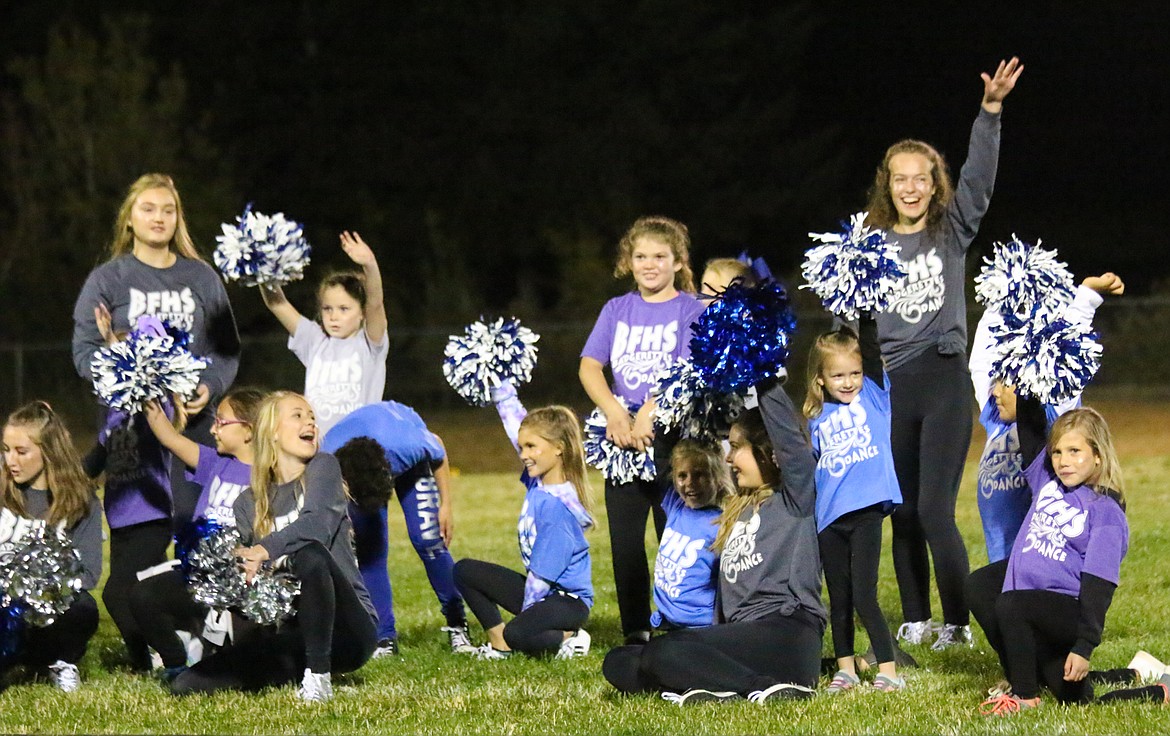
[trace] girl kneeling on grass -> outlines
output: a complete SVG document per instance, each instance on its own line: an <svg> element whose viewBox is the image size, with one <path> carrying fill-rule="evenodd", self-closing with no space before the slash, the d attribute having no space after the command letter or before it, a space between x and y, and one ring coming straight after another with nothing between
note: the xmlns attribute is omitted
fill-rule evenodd
<svg viewBox="0 0 1170 736"><path fill-rule="evenodd" d="M347 513L347 498L337 461L332 455L318 452L318 430L311 407L302 395L280 390L268 396L260 407L254 434L254 459L250 489L240 494L233 509L242 544L236 551L249 582L265 562L291 571L301 583L300 593L295 599L295 617L277 627L259 627L226 648L192 666L173 681L172 690L178 694L234 689L252 690L291 683L301 676L300 699L311 702L328 701L332 696L331 672L351 672L367 662L376 647L376 613L361 579L352 544L352 526Z"/></svg>
<svg viewBox="0 0 1170 736"><path fill-rule="evenodd" d="M989 715L1007 715L1040 705L1039 687L1046 684L1061 703L1086 703L1094 698L1088 660L1101 639L1107 611L1119 581L1120 564L1128 549L1129 531L1124 509L1122 473L1108 425L1098 412L1089 408L1074 409L1055 420L1045 445L1046 412L1036 399L1021 399L1017 405L1017 428L1022 456L1035 458L1025 472L1033 496L1031 507L1008 559L973 572L967 586L973 613L1000 658L1011 691L984 701L982 711ZM1164 703L1170 700L1169 679L1165 678L1156 685L1113 691L1099 700L1151 700Z"/></svg>
<svg viewBox="0 0 1170 736"><path fill-rule="evenodd" d="M517 528L522 561L526 575L487 561L460 559L455 566L455 582L489 639L474 653L482 659L503 659L516 650L531 655L555 653L559 659L587 655L591 636L582 629L592 606L591 558L584 531L593 526L580 425L577 416L565 406L548 406L525 414L512 386L506 385L496 402L510 437L514 437L525 469L522 477L527 489ZM505 626L498 607L515 614Z"/></svg>
<svg viewBox="0 0 1170 736"><path fill-rule="evenodd" d="M89 591L96 586L102 571L102 534L101 507L83 470L68 430L46 402L35 400L10 414L3 428L3 465L0 469L0 557L7 557L21 540L36 527L50 525L64 530L80 554L82 587L67 611L46 627L25 626L23 644L13 657L0 659L0 676L10 667L21 664L34 668L46 668L54 684L67 693L79 688L80 678L77 666L98 626L98 606Z"/></svg>
<svg viewBox="0 0 1170 736"><path fill-rule="evenodd" d="M759 386L760 408L746 411L731 428L729 460L739 492L725 503L715 547L720 550L719 611L721 623L710 627L673 631L642 646L630 645L612 649L604 661L603 674L617 690L628 693L663 691L663 697L679 704L747 698L755 702L811 696L819 674L821 642L827 619L821 600L820 568L815 517L814 460L798 414L779 383Z"/></svg>

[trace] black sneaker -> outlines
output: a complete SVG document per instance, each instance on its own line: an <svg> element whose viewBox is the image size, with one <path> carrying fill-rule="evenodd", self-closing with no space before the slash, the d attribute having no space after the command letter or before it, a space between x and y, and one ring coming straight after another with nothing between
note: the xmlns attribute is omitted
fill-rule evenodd
<svg viewBox="0 0 1170 736"><path fill-rule="evenodd" d="M813 696L816 692L811 688L791 683L778 683L763 690L755 691L748 695L748 699L757 703L764 703L781 700L798 699L805 699Z"/></svg>
<svg viewBox="0 0 1170 736"><path fill-rule="evenodd" d="M663 699L680 706L711 702L726 702L743 699L738 693L729 691L712 691L704 689L694 688L682 693L664 692L660 695Z"/></svg>
<svg viewBox="0 0 1170 736"><path fill-rule="evenodd" d="M399 651L397 639L386 638L381 640L377 643L377 647L372 654L372 658L376 658L392 656L399 656Z"/></svg>

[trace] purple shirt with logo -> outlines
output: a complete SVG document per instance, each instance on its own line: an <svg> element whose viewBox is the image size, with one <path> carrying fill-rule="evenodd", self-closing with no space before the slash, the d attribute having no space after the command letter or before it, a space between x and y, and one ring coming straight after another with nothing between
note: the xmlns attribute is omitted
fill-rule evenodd
<svg viewBox="0 0 1170 736"><path fill-rule="evenodd" d="M676 297L664 302L646 302L637 291L609 300L603 309L580 355L611 366L614 378L613 392L634 407L643 403L656 373L670 362L689 356L692 324L705 307L693 295L680 292Z"/></svg>
<svg viewBox="0 0 1170 736"><path fill-rule="evenodd" d="M224 526L236 526L233 508L236 499L244 489L250 485L251 465L245 463L232 456L219 454L211 447L200 445L198 463L195 469L187 474L188 479L201 485L202 491L195 508L194 518L203 516Z"/></svg>
<svg viewBox="0 0 1170 736"><path fill-rule="evenodd" d="M1046 454L1042 452L1024 472L1034 496L1027 517L1017 536L1010 555L1003 591L1020 590L1046 590L1076 597L1080 595L1082 573L1088 573L1114 584L1119 584L1120 564L1127 551L1129 531L1125 515L1117 501L1084 485L1067 490L1048 466Z"/></svg>

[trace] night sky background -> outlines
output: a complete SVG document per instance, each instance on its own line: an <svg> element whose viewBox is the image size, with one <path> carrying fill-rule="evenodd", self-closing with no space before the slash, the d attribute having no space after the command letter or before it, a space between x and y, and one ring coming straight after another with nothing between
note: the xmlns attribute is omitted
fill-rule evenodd
<svg viewBox="0 0 1170 736"><path fill-rule="evenodd" d="M13 339L69 335L68 311L86 273L102 259L115 211L129 182L148 169L175 173L198 246L210 255L219 223L232 220L249 200L262 212L282 211L305 224L319 265L344 266L335 233L357 228L379 253L394 325L462 324L483 310L511 310L525 318L591 320L605 298L626 287L609 277L617 240L635 216L664 213L689 224L695 262L748 249L791 277L812 231L827 231L861 206L886 146L905 136L925 139L944 152L956 176L983 90L979 73L1016 54L1027 68L1006 104L996 196L974 247L981 253L1012 234L1056 248L1077 275L1115 269L1138 295L1165 290L1165 251L1168 47L1161 2L900 3L630 2L206 2L177 4L6 1L2 12L3 180L0 203L0 290L39 307L40 321L21 310L3 310L0 326ZM231 291L243 333L276 329L255 294ZM53 67L53 37L75 52ZM311 285L296 285L290 295L308 310Z"/></svg>

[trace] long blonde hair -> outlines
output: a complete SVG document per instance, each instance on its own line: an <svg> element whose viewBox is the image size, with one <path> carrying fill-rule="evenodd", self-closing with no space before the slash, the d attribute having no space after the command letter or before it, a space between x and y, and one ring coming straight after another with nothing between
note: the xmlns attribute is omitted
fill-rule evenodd
<svg viewBox="0 0 1170 736"><path fill-rule="evenodd" d="M1099 494L1111 496L1125 509L1124 481L1121 467L1108 424L1099 412L1089 407L1080 407L1069 411L1057 418L1050 429L1046 450L1050 459L1055 444L1067 433L1071 431L1079 432L1086 440L1100 461L1095 478L1086 484Z"/></svg>
<svg viewBox="0 0 1170 736"><path fill-rule="evenodd" d="M553 405L536 409L528 413L520 425L521 429L528 429L561 450L561 463L566 480L572 484L583 507L592 515L593 511L592 492L587 478L582 433L579 419L573 410L561 405Z"/></svg>
<svg viewBox="0 0 1170 736"><path fill-rule="evenodd" d="M757 464L764 484L754 489L736 489L736 493L725 500L719 522L719 529L712 545L713 550L718 551L722 549L741 514L749 507L757 508L774 493L775 486L779 484L781 476L780 471L774 460L774 451L761 415L758 409L752 409L742 413L733 425L733 429L738 427L750 445L753 458Z"/></svg>
<svg viewBox="0 0 1170 736"><path fill-rule="evenodd" d="M12 412L7 418L5 426L23 429L42 454L46 484L52 497L46 522L55 526L63 521L68 528L83 519L88 512L94 496L91 483L84 472L69 431L47 402L34 401ZM24 496L8 468L7 463L0 463L0 505L20 517L28 518Z"/></svg>
<svg viewBox="0 0 1170 736"><path fill-rule="evenodd" d="M715 495L712 501L713 505L722 505L725 499L735 494L736 490L728 465L721 456L719 448L693 439L682 439L676 444L671 453L671 467L676 469L685 462L704 470L715 486Z"/></svg>
<svg viewBox="0 0 1170 736"><path fill-rule="evenodd" d="M807 372L806 397L803 406L803 413L806 419L814 419L821 414L824 404L824 388L817 379L822 377L822 373L829 356L844 353L853 353L861 360L860 344L857 335L848 327L841 328L818 336L810 350Z"/></svg>
<svg viewBox="0 0 1170 736"><path fill-rule="evenodd" d="M275 522L271 506L272 487L278 483L278 449L276 441L276 428L279 422L280 403L287 398L305 398L296 392L280 390L267 395L256 410L256 421L253 433L253 449L254 457L251 470L251 490L254 502L253 541L259 540L273 531Z"/></svg>
<svg viewBox="0 0 1170 736"><path fill-rule="evenodd" d="M694 278L690 262L690 247L691 243L687 227L681 222L662 216L648 216L637 219L620 240L617 262L613 273L615 278L622 278L632 273L632 258L637 239L641 237L650 237L661 241L670 247L674 260L682 266L674 275L674 286L678 291L695 294Z"/></svg>
<svg viewBox="0 0 1170 736"><path fill-rule="evenodd" d="M109 260L113 260L133 250L134 236L131 225L131 216L135 202L143 192L153 189L166 189L174 198L176 206L176 228L173 238L168 245L171 251L184 258L199 260L204 260L195 247L188 230L179 193L173 180L169 175L160 173L150 173L141 176L130 186L120 208L116 219L111 243Z"/></svg>

